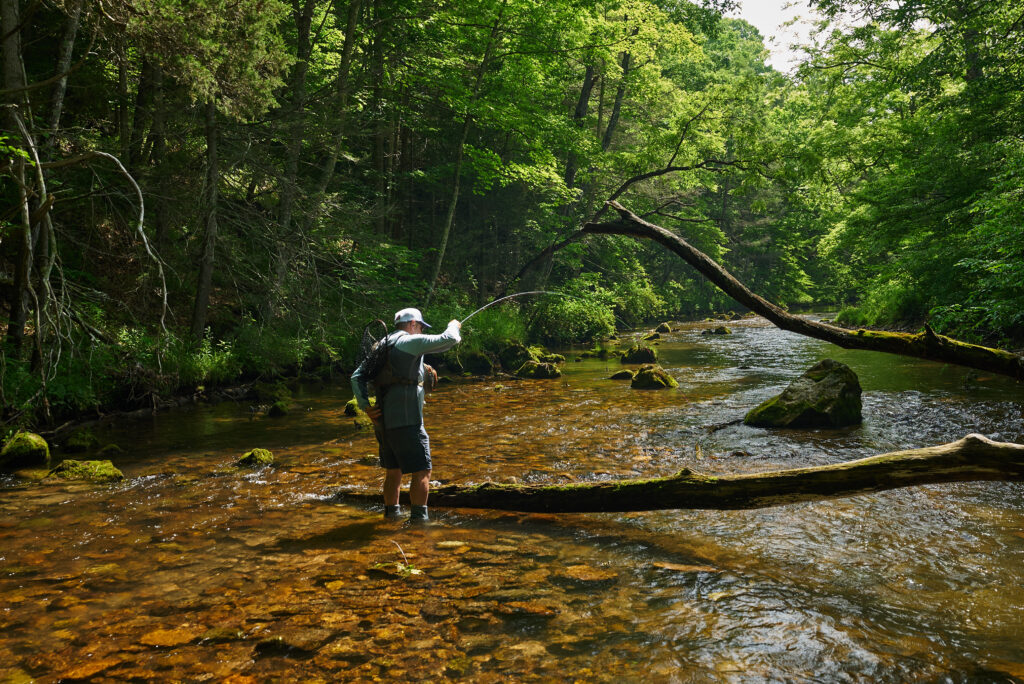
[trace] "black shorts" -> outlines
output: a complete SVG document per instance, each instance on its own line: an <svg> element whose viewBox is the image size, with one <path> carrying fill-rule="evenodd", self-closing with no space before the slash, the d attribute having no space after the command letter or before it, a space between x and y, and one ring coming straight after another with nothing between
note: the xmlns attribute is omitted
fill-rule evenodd
<svg viewBox="0 0 1024 684"><path fill-rule="evenodd" d="M432 469L430 453L429 438L422 424L388 429L376 433L379 444L379 459L381 467L389 469L400 468L403 474L418 472Z"/></svg>

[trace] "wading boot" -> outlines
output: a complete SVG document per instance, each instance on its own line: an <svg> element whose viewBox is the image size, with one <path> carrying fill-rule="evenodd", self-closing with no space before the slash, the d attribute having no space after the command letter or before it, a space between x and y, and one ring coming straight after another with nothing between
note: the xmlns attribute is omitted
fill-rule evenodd
<svg viewBox="0 0 1024 684"><path fill-rule="evenodd" d="M384 518L386 519L393 520L399 518L401 514L401 509L400 505L388 506L390 505L385 505L384 510Z"/></svg>
<svg viewBox="0 0 1024 684"><path fill-rule="evenodd" d="M411 507L411 511L409 521L415 523L420 523L429 522L428 509L426 505L421 506L413 505Z"/></svg>

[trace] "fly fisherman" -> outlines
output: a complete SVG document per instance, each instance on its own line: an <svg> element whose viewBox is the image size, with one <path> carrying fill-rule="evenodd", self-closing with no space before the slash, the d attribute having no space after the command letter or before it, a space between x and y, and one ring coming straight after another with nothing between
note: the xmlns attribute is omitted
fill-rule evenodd
<svg viewBox="0 0 1024 684"><path fill-rule="evenodd" d="M351 377L353 392L359 406L373 421L378 442L380 464L386 471L383 492L386 518L393 519L400 515L399 497L402 475L410 474L411 521L425 521L429 519L427 507L431 469L429 438L423 424L423 408L425 397L424 381L436 381L436 373L428 366L424 369L423 354L447 351L461 341L459 320L451 320L443 334L437 335L421 334L428 326L417 308L405 308L395 314L395 331L387 335L379 344L387 344L387 363L374 379L366 376L366 361L358 367ZM367 387L369 381L376 387L377 406L369 406Z"/></svg>

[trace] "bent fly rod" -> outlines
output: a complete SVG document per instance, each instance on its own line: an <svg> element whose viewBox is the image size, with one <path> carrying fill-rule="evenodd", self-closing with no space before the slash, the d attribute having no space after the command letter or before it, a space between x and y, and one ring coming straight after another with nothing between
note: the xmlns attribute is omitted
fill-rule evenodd
<svg viewBox="0 0 1024 684"><path fill-rule="evenodd" d="M527 291L525 292L520 292L505 296L495 300L479 308L464 318L461 322L463 324L475 315L492 306L499 303L519 296L530 295L549 294L558 296L569 297L573 296L564 293L548 291Z"/></svg>

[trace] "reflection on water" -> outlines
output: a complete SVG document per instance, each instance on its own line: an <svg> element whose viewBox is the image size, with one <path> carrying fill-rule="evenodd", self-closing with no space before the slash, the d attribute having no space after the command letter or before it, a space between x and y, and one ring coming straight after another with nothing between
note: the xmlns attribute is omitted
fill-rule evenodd
<svg viewBox="0 0 1024 684"><path fill-rule="evenodd" d="M249 407L225 403L110 427L102 436L129 450L121 465L130 479L120 485L22 487L8 479L0 499L0 679L16 681L163 679L400 679L684 681L1005 681L1024 676L1024 486L1002 482L932 486L761 510L545 516L472 511L434 511L437 522L426 529L382 521L379 512L329 502L340 486L379 487L380 470L364 461L376 445L342 413L346 380L298 394L292 416L276 421L250 416ZM669 474L685 466L711 473L736 473L839 462L887 451L952 441L970 432L1024 443L1024 390L1012 382L935 364L831 347L751 321L734 324L732 337L701 337L699 323L666 336L659 348L663 365L681 382L678 390L640 393L607 378L618 363L593 360L567 364L562 380L467 382L443 386L429 399L428 414L438 480L463 482L513 478L527 482L558 482ZM707 429L736 419L826 355L853 366L865 390L864 426L839 430L769 432L737 425ZM235 456L257 445L273 449L279 463L269 470L240 473L229 467Z"/></svg>

